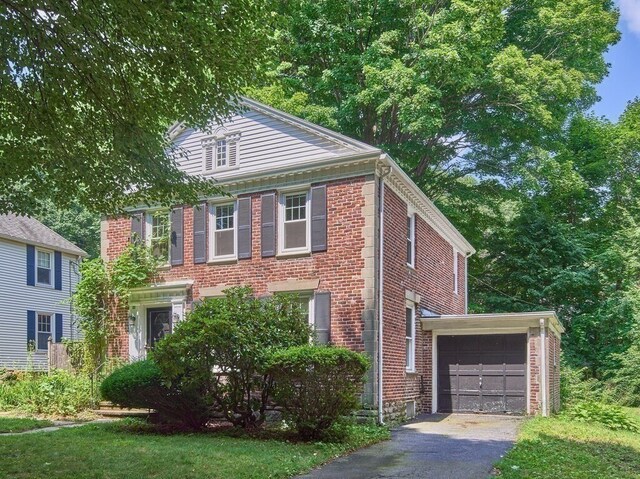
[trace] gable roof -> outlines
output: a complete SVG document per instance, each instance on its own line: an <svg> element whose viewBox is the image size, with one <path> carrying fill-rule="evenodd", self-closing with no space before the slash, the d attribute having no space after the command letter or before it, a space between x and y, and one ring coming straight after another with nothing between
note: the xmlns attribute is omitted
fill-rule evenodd
<svg viewBox="0 0 640 479"><path fill-rule="evenodd" d="M23 243L46 247L70 254L80 256L87 256L86 252L72 243L37 220L27 216L21 216L11 213L0 215L0 238L4 238L14 240Z"/></svg>

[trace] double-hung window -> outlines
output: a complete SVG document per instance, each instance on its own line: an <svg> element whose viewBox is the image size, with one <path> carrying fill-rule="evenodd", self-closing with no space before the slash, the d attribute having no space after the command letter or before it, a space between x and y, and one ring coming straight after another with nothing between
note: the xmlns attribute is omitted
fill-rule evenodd
<svg viewBox="0 0 640 479"><path fill-rule="evenodd" d="M458 272L459 268L458 261L458 252L453 247L453 293L458 294L459 273Z"/></svg>
<svg viewBox="0 0 640 479"><path fill-rule="evenodd" d="M412 303L407 303L406 306L406 356L406 370L409 372L415 372L415 305Z"/></svg>
<svg viewBox="0 0 640 479"><path fill-rule="evenodd" d="M52 286L53 273L53 268L52 253L47 251L37 250L36 280L38 285Z"/></svg>
<svg viewBox="0 0 640 479"><path fill-rule="evenodd" d="M37 350L48 350L48 341L52 334L52 319L51 314L38 313L37 318Z"/></svg>
<svg viewBox="0 0 640 479"><path fill-rule="evenodd" d="M281 195L280 200L280 252L285 253L308 252L310 244L309 209L309 194L306 192L285 193Z"/></svg>
<svg viewBox="0 0 640 479"><path fill-rule="evenodd" d="M170 213L166 210L161 210L152 212L147 215L147 243L151 248L154 256L162 261L168 263L170 258L170 237L171 233L170 220Z"/></svg>
<svg viewBox="0 0 640 479"><path fill-rule="evenodd" d="M216 169L224 168L228 166L227 141L223 138L216 141Z"/></svg>
<svg viewBox="0 0 640 479"><path fill-rule="evenodd" d="M234 259L236 256L236 207L235 203L229 203L225 204L215 204L211 206L211 231L210 260Z"/></svg>
<svg viewBox="0 0 640 479"><path fill-rule="evenodd" d="M407 216L407 252L406 250L407 258L407 264L412 267L415 267L415 214L411 213Z"/></svg>

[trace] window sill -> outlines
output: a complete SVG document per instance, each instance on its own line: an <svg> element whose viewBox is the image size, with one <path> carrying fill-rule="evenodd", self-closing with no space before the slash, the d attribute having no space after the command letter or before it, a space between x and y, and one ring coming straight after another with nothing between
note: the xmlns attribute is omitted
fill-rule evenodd
<svg viewBox="0 0 640 479"><path fill-rule="evenodd" d="M283 252L279 252L276 256L277 259L298 258L296 257L310 257L311 255L311 251L307 250L305 251L299 251Z"/></svg>
<svg viewBox="0 0 640 479"><path fill-rule="evenodd" d="M50 284L42 283L36 283L34 286L36 287L48 289L54 289L54 285Z"/></svg>
<svg viewBox="0 0 640 479"><path fill-rule="evenodd" d="M235 264L238 263L238 259L234 257L235 258L223 258L208 260L207 263L209 265L231 264Z"/></svg>
<svg viewBox="0 0 640 479"><path fill-rule="evenodd" d="M168 271L171 269L171 265L169 264L162 264L164 265L159 265L157 268L158 271Z"/></svg>
<svg viewBox="0 0 640 479"><path fill-rule="evenodd" d="M406 374L411 375L416 375L418 374L415 368L413 369L407 369L405 370Z"/></svg>

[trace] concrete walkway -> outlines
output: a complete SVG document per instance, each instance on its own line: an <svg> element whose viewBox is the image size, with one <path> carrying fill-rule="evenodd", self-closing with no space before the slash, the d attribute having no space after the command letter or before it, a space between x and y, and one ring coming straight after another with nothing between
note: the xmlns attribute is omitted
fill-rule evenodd
<svg viewBox="0 0 640 479"><path fill-rule="evenodd" d="M491 476L493 464L514 444L521 418L506 416L447 414L424 415L392 431L392 440L375 445L334 461L299 478L302 479L375 479L383 478L412 479L485 479Z"/></svg>

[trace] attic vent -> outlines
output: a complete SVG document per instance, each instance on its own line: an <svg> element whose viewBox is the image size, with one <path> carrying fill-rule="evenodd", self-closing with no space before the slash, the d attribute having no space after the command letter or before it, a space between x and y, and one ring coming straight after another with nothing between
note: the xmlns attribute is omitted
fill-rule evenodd
<svg viewBox="0 0 640 479"><path fill-rule="evenodd" d="M214 137L203 140L202 145L203 172L208 173L219 170L224 170L237 167L239 163L239 145L240 133L231 133L229 134L219 134Z"/></svg>

